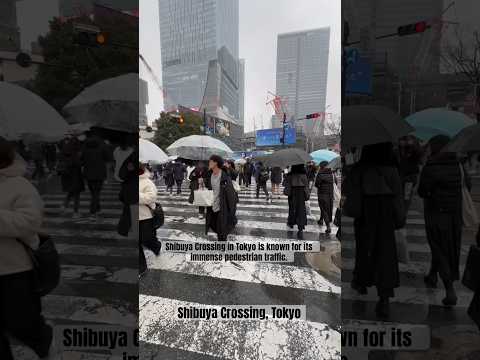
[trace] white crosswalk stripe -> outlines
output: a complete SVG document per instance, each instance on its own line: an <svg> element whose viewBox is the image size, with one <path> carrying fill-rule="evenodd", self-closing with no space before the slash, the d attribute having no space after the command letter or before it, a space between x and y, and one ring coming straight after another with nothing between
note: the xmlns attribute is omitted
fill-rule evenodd
<svg viewBox="0 0 480 360"><path fill-rule="evenodd" d="M147 262L150 269L146 276L141 279L140 290L140 340L150 347L158 347L157 358L163 358L161 348L191 354L193 359L204 359L217 358L238 360L257 359L340 359L338 323L331 320L339 315L339 308L335 308L332 318L326 319L315 315L326 312L322 307L322 298L329 297L329 304L340 305L340 282L328 278L307 265L298 263L222 262L188 262L185 254L162 252L158 257L146 249ZM234 233L229 236L229 240L250 242L270 240L283 241L296 238L296 232L287 227L288 204L285 195L267 204L263 194L260 199L255 199L255 191L251 189L240 192L237 214L238 223ZM282 322L268 321L215 321L209 320L179 321L176 317L176 307L181 306L208 305L213 303L210 294L219 294L214 300L215 305L248 305L257 303L259 297L249 296L249 292L266 294L262 304L271 305L292 304L302 305L304 296L311 297L313 305L307 308L307 320ZM204 234L205 220L198 218L198 209L188 203L189 190L184 186L182 195L169 195L163 186L159 186L159 200L166 214L166 225L156 233L160 240L170 240L199 242L217 239L214 233ZM316 223L320 212L314 210L304 233L308 240L319 241L323 231ZM238 297L234 289L245 289L245 296ZM315 194L312 195L312 208L317 207ZM154 288L165 284L163 292ZM193 286L191 291L182 287ZM200 282L204 288L196 288Z"/></svg>
<svg viewBox="0 0 480 360"><path fill-rule="evenodd" d="M55 291L42 299L43 314L51 325L72 325L81 329L88 324L137 328L138 318L138 243L121 236L117 233L116 228L121 212L121 205L118 199L120 184L106 184L102 192L101 202L103 214L96 223L88 220L90 195L86 192L81 194L80 209L81 219L72 220L72 210L61 214L60 209L65 195L61 193L47 194L43 195L45 210L44 229L54 240L61 257L61 282ZM122 359L121 355L106 355L99 350L64 353L63 358L82 359ZM16 359L37 359L31 350L14 341L13 350Z"/></svg>

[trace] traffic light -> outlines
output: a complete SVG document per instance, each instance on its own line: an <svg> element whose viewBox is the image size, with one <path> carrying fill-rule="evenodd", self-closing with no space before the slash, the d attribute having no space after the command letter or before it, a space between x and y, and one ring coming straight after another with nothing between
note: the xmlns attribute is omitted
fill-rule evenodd
<svg viewBox="0 0 480 360"><path fill-rule="evenodd" d="M320 117L320 113L314 113L306 115L306 119L309 119L316 118Z"/></svg>
<svg viewBox="0 0 480 360"><path fill-rule="evenodd" d="M406 25L398 26L397 31L398 36L403 36L425 32L429 27L427 23L424 21Z"/></svg>

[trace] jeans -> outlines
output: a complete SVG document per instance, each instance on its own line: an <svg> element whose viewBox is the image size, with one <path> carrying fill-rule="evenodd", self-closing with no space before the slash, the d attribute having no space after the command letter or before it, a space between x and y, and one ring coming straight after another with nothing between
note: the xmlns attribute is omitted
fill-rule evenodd
<svg viewBox="0 0 480 360"><path fill-rule="evenodd" d="M88 180L88 185L91 195L90 208L90 212L92 215L95 214L101 210L100 201L100 195L102 188L103 184L103 180Z"/></svg>
<svg viewBox="0 0 480 360"><path fill-rule="evenodd" d="M41 358L47 356L52 341L53 331L51 327L46 324L41 312L41 303L40 299L33 291L33 271L28 271L24 272L0 276L0 359L5 360L14 360L10 347L9 340L6 334L7 332L30 348Z"/></svg>

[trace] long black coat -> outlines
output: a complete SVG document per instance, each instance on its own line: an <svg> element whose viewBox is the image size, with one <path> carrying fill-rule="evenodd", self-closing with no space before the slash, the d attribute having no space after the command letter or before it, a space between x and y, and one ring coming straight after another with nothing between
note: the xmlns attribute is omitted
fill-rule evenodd
<svg viewBox="0 0 480 360"><path fill-rule="evenodd" d="M332 170L328 168L320 168L315 179L315 186L317 189L318 203L320 208L322 212L323 220L328 223L332 222L333 205L334 197L333 193L334 185L334 176Z"/></svg>
<svg viewBox="0 0 480 360"><path fill-rule="evenodd" d="M361 215L354 220L354 228L356 249L355 254L355 265L352 278L361 286L375 286L383 290L392 290L399 286L399 277L398 260L395 237L395 229L404 225L406 216L404 206L402 186L398 170L394 167L387 166L375 167L367 165L359 164L353 167L349 175L349 181L345 184L346 196L361 199ZM361 186L349 187L348 183L357 183ZM360 192L359 196L354 196L352 192ZM351 181L358 178L360 181Z"/></svg>
<svg viewBox="0 0 480 360"><path fill-rule="evenodd" d="M232 181L230 177L223 169L220 182L220 210L218 215L215 219L211 206L207 208L205 233L208 233L209 227L220 236L226 236L233 231L237 223L236 212L239 197L233 187ZM212 172L210 170L206 179L206 188L212 190L211 181ZM216 222L212 221L216 219Z"/></svg>
<svg viewBox="0 0 480 360"><path fill-rule="evenodd" d="M284 190L288 197L289 211L287 222L288 225L292 226L297 225L299 230L303 230L307 224L307 216L305 203L309 198L308 180L305 174L287 174L285 182L285 190Z"/></svg>
<svg viewBox="0 0 480 360"><path fill-rule="evenodd" d="M421 172L418 194L424 199L424 213L426 233L432 254L432 261L437 264L440 276L445 280L451 281L458 280L460 276L459 269L462 229L462 189L460 165L456 158L455 154L443 154L429 160Z"/></svg>

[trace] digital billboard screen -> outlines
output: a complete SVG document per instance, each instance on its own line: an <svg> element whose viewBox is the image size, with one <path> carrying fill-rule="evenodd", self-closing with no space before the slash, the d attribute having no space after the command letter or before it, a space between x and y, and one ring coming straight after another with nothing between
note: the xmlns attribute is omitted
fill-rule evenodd
<svg viewBox="0 0 480 360"><path fill-rule="evenodd" d="M282 135L282 128L273 128L275 129L256 130L256 146L260 147L261 146L275 146L282 145L281 141ZM296 133L294 128L287 128L285 131L285 144L289 145L296 143Z"/></svg>

